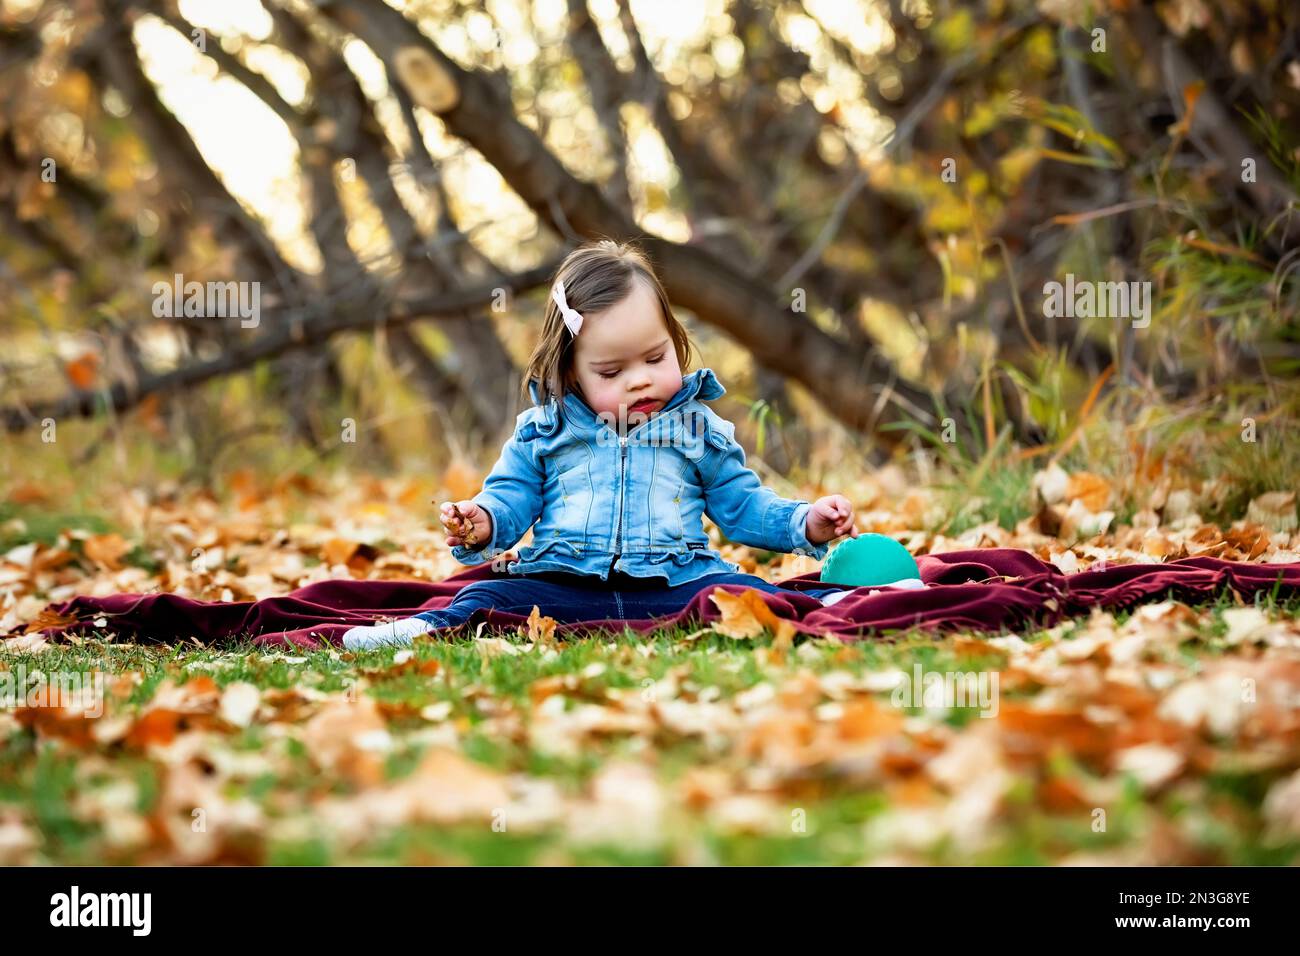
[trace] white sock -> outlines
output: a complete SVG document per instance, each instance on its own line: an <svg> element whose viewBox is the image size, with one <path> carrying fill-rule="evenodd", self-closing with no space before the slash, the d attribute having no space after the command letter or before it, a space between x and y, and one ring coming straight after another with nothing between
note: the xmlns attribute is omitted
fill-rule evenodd
<svg viewBox="0 0 1300 956"><path fill-rule="evenodd" d="M410 645L414 637L432 630L437 626L436 622L416 617L412 617L370 626L360 626L349 629L343 636L343 646L349 650L364 650L387 645Z"/></svg>
<svg viewBox="0 0 1300 956"><path fill-rule="evenodd" d="M919 578L904 579L882 586L882 588L913 590L911 589L926 589L928 586Z"/></svg>
<svg viewBox="0 0 1300 956"><path fill-rule="evenodd" d="M868 590L889 589L900 589L905 590L924 589L928 586L918 578L901 579L886 585L873 586ZM820 599L824 606L831 606L850 594L853 590L843 590L825 596Z"/></svg>

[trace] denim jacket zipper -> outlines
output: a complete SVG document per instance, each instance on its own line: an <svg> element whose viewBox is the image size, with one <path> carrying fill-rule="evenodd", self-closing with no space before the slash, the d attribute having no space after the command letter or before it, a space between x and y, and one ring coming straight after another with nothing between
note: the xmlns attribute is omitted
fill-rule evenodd
<svg viewBox="0 0 1300 956"><path fill-rule="evenodd" d="M628 436L621 436L619 440L620 446L620 472L619 495L619 506L615 540L614 557L604 577L605 581L612 574L621 555L621 532L623 520L625 485L625 472Z"/></svg>
<svg viewBox="0 0 1300 956"><path fill-rule="evenodd" d="M641 429L652 423L648 420L623 436L619 436L620 454L620 470L618 519L616 528L615 553L613 560L603 576L602 580L608 580L610 574L614 572L617 561L622 557L621 540L621 533L623 521L625 490L625 472L627 452L627 444L631 436ZM667 410L666 406L661 412Z"/></svg>

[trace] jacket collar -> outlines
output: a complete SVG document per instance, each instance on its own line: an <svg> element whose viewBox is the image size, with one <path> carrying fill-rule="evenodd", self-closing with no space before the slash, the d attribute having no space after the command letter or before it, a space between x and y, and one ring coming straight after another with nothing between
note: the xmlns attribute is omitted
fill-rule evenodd
<svg viewBox="0 0 1300 956"><path fill-rule="evenodd" d="M701 368L684 376L682 387L665 405L661 412L683 405L693 400L709 401L721 397L726 391L711 368ZM573 420L592 426L601 424L598 416L576 392L568 392L564 397L565 413L573 416ZM556 399L552 398L543 409L543 413L539 428L544 434L552 434L559 426ZM535 406L539 404L539 390L535 380L529 382L529 392Z"/></svg>

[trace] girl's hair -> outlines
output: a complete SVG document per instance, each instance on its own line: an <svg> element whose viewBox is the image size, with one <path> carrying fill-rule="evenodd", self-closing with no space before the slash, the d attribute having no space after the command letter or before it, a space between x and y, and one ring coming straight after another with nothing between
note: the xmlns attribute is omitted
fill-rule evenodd
<svg viewBox="0 0 1300 956"><path fill-rule="evenodd" d="M559 400L577 384L574 369L574 339L564 322L557 304L550 293L557 281L563 281L565 298L569 307L586 316L609 308L624 300L632 291L634 278L646 284L656 296L681 369L685 373L689 367L693 347L686 330L673 313L667 296L648 258L633 242L619 243L609 238L584 242L565 257L547 289L547 300L541 336L528 361L521 388L525 402L529 401L529 383L538 382L540 404L544 405L553 397Z"/></svg>

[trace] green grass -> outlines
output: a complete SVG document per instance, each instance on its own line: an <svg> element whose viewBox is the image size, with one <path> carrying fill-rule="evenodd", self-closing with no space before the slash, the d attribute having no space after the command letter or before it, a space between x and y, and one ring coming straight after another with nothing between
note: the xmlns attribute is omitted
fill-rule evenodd
<svg viewBox="0 0 1300 956"><path fill-rule="evenodd" d="M1014 466L998 469L967 482L952 481L943 485L947 517L938 530L949 535L959 535L972 528L990 521L1009 531L1014 530L1017 524L1034 513L1034 498L1032 481L1035 469L1031 463L1025 462Z"/></svg>
<svg viewBox="0 0 1300 956"><path fill-rule="evenodd" d="M18 506L8 502L0 502L0 553L34 540L48 546L54 545L63 531L70 529L84 530L94 533L107 533L113 529L109 522L98 514L82 513L52 512L32 507Z"/></svg>
<svg viewBox="0 0 1300 956"><path fill-rule="evenodd" d="M530 690L537 681L572 675L569 700L599 700L607 689L640 689L677 671L688 693L710 692L722 700L801 670L864 673L921 664L926 671L976 671L999 666L1001 655L958 652L951 640L913 631L851 645L803 640L780 665L760 660L761 649L773 650L770 636L743 643L712 634L687 642L681 629L665 629L648 636L612 633L513 655L489 656L471 640L422 641L414 647L416 661L435 660L442 666L433 674L393 667L393 648L346 656L329 650L284 652L302 662L285 661L246 642L224 649L114 643L91 637L80 646L60 645L37 654L8 655L7 664L54 670L138 671L143 677L131 703L146 702L163 679L206 673L220 686L244 680L264 689L300 686L338 692L360 677L374 700L417 710L445 700L453 705L447 720L462 727L459 749L469 759L500 771L551 780L568 796L577 795L613 759L645 760L635 738L617 734L592 741L574 756L534 750L525 739L502 739L484 732L479 701L486 698L531 714ZM247 861L289 865L348 863L629 864L835 865L860 862L880 849L873 842L876 827L900 809L886 790L820 770L778 799L778 812L792 821L789 831L723 832L706 815L686 813L674 806L662 840L648 844L574 844L558 829L499 834L481 825L406 825L376 832L359 846L337 847L324 834L292 835L273 829L231 851ZM1264 841L1258 818L1259 804L1278 773L1246 771L1209 775L1155 801L1131 787L1108 809L1107 830L1097 834L1085 812L1048 813L1037 804L1033 779L1018 779L997 822L975 848L945 839L915 854L918 863L1044 864L1076 853L1098 853L1140 845L1160 819L1172 824L1214 862L1255 864L1293 862L1300 845ZM133 862L104 843L102 825L78 812L79 798L105 782L123 778L135 784L138 811L147 812L159 800L162 769L145 755L120 748L100 748L112 766L86 776L81 755L38 740L23 727L0 746L0 810L12 806L33 821L40 836L40 858L51 863ZM302 745L290 740L278 772L229 780L223 797L257 802L272 820L285 818L287 803L352 792L347 784L322 777ZM665 792L695 768L720 759L700 739L656 733L652 767ZM404 738L426 722L398 716L388 722L398 744L384 759L384 779L399 781L418 765L425 745ZM1179 652L1198 656L1220 654L1226 598L1213 607L1200 631ZM224 747L254 755L277 745L266 727L256 724L225 739ZM1062 757L1050 772L1086 785L1091 772ZM1297 614L1296 601L1260 600L1272 613ZM943 720L957 730L975 717L969 710L949 713ZM1003 692L1004 702L1029 692Z"/></svg>

